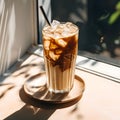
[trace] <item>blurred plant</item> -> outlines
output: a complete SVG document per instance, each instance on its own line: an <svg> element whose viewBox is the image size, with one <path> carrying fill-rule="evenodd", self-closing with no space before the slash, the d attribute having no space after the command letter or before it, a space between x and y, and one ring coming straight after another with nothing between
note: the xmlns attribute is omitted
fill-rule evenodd
<svg viewBox="0 0 120 120"><path fill-rule="evenodd" d="M115 9L116 9L115 12L113 12L110 16L108 23L111 24L115 23L116 21L120 16L120 1L116 4Z"/></svg>
<svg viewBox="0 0 120 120"><path fill-rule="evenodd" d="M112 4L108 4L108 3L104 5L103 3L102 6L104 6L100 15L99 13L100 18L99 16L98 18L97 24L98 26L98 30L97 32L100 37L100 41L101 45L103 51L108 51L108 52L112 58L116 57L120 57L119 56L118 50L120 49L120 0L116 0L114 3L114 0L112 0ZM117 53L116 51L117 49Z"/></svg>

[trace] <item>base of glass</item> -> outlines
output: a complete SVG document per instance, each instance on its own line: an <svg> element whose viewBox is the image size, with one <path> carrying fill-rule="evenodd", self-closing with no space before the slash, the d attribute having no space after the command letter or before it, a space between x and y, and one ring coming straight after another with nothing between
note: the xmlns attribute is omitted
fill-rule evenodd
<svg viewBox="0 0 120 120"><path fill-rule="evenodd" d="M59 93L68 93L72 90L58 90L48 89L50 92L58 94Z"/></svg>
<svg viewBox="0 0 120 120"><path fill-rule="evenodd" d="M79 76L75 75L74 79L74 83L73 86L70 91L64 90L56 90L48 89L47 87L46 80L46 76L45 71L44 73L40 73L32 77L25 82L23 87L24 89L24 91L28 100L29 98L31 102L30 104L34 105L33 106L43 107L46 106L47 108L49 103L51 107L60 108L66 107L70 106L74 104L80 100L83 94L85 88L85 84L84 82Z"/></svg>

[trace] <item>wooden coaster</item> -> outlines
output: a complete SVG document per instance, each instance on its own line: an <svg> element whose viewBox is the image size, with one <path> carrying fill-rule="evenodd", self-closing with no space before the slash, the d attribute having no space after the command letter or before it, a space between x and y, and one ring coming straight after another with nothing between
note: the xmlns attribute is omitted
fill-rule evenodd
<svg viewBox="0 0 120 120"><path fill-rule="evenodd" d="M28 80L25 83L23 87L25 93L28 97L34 101L34 105L40 107L41 103L45 105L48 105L54 107L52 106L56 107L61 108L69 106L74 104L78 102L81 98L83 94L83 92L85 88L85 84L84 82L79 76L75 75L74 81L74 85L70 92L68 93L53 93L49 92L46 86L46 76L45 72L41 73L40 73L32 77Z"/></svg>

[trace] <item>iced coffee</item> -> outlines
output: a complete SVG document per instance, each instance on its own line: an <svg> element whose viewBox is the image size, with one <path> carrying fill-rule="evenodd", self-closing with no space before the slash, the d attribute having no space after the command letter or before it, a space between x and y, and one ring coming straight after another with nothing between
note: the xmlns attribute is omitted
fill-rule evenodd
<svg viewBox="0 0 120 120"><path fill-rule="evenodd" d="M77 26L70 22L62 23L59 22L54 20L51 25L52 26L47 25L44 27L42 32L43 36L43 37L44 57L46 70L47 84L48 89L53 92L58 93L63 93L68 92L72 89L74 81L75 65L78 48L78 33L79 31Z"/></svg>

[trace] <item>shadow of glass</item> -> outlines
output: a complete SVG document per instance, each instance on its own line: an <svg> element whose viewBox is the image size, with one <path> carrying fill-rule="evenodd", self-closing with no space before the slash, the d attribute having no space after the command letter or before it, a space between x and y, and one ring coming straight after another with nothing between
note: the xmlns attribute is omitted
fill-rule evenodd
<svg viewBox="0 0 120 120"><path fill-rule="evenodd" d="M32 96L27 94L24 90L24 88L21 88L19 95L20 95L21 100L27 104L29 104L36 107L46 109L50 109L48 110L53 109L55 109L53 110L58 109L59 109L67 107L73 105L71 104L75 104L73 102L63 103L59 103L61 104L57 103L62 100L67 94L56 94L49 92L48 91L46 88L47 87L43 88L42 89L42 90L35 93L33 98ZM37 98L41 97L40 98L40 99ZM76 102L75 100L74 102Z"/></svg>
<svg viewBox="0 0 120 120"><path fill-rule="evenodd" d="M30 105L27 105L26 103L26 105L22 107L19 111L16 112L4 119L5 120L48 120L51 115L56 111L54 110L50 110L38 108L34 107Z"/></svg>
<svg viewBox="0 0 120 120"><path fill-rule="evenodd" d="M19 92L20 98L23 99L21 100L27 104L25 105L19 110L15 112L9 116L4 119L5 120L17 120L15 119L20 120L48 120L51 116L57 109L62 108L68 106L68 104L57 105L46 103L45 103L42 101L38 101L34 99L29 97L30 96L27 96L23 88L24 87L22 87ZM62 96L59 94L56 95L54 94L51 95L51 93L47 92L47 95L44 97L48 98L46 97L50 98L49 97L54 99L54 98L58 99L62 99L62 97L64 97L65 96L60 97ZM74 114L74 112L78 110L78 106L76 105L74 109L70 112L70 114ZM76 117L80 119L84 117L80 114L79 113ZM41 92L42 92L46 91L46 87L44 85L43 90L41 87Z"/></svg>
<svg viewBox="0 0 120 120"><path fill-rule="evenodd" d="M54 102L58 101L56 102L60 101L60 103L62 99L66 96L67 96L67 93L62 94L64 93L58 93L56 94L52 92L48 91L47 87L46 86L46 85L42 86L41 86L37 92L34 93L36 94L32 95L36 98L40 98L47 101L48 103L50 101L51 104L51 101Z"/></svg>

